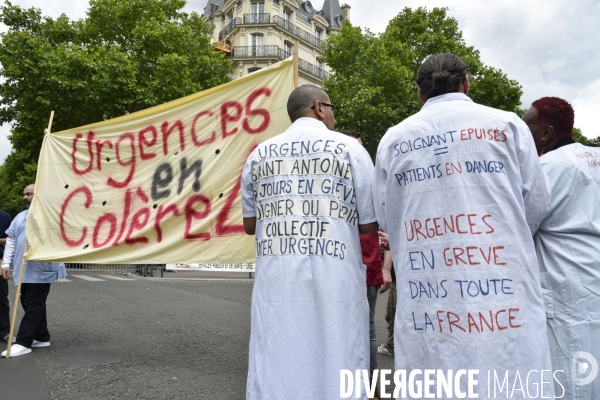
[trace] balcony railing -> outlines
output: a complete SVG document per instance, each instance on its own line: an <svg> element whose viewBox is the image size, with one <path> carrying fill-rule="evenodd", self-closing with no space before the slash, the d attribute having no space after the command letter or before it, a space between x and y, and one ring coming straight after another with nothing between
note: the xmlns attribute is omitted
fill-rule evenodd
<svg viewBox="0 0 600 400"><path fill-rule="evenodd" d="M312 34L298 27L289 21L282 18L278 16L273 16L273 22L280 27L288 32L309 43L319 48L321 48L322 41L318 38Z"/></svg>
<svg viewBox="0 0 600 400"><path fill-rule="evenodd" d="M219 34L219 38L222 39L226 37L229 33L235 29L236 25L238 25L242 24L242 19L240 18L235 18L222 30L221 30Z"/></svg>
<svg viewBox="0 0 600 400"><path fill-rule="evenodd" d="M238 17L232 20L224 29L219 32L219 39L223 39L230 33L234 30L237 25L247 24L251 24L270 23L270 14L266 13L248 13L250 14L245 14L243 19Z"/></svg>
<svg viewBox="0 0 600 400"><path fill-rule="evenodd" d="M257 24L270 23L270 14L268 13L247 13L249 14L244 14L244 19L243 17L244 24Z"/></svg>
<svg viewBox="0 0 600 400"><path fill-rule="evenodd" d="M271 58L275 58L282 60L289 58L293 54L284 50L275 45L267 45L265 46L234 46L232 54L232 58L255 58L260 57ZM305 60L299 59L299 70L303 71L316 77L323 80L327 79L331 76L327 71L314 65L309 63Z"/></svg>
<svg viewBox="0 0 600 400"><path fill-rule="evenodd" d="M322 48L322 40L311 33L298 27L289 21L277 16L273 16L272 22L286 31L306 42L320 49ZM249 13L244 15L243 19L238 17L232 20L219 34L219 40L223 39L233 31L237 25L250 24L256 24L271 23L270 13Z"/></svg>
<svg viewBox="0 0 600 400"><path fill-rule="evenodd" d="M284 51L276 45L265 45L261 46L234 46L232 56L234 58L250 58L259 57L276 58L281 60L284 59L283 55Z"/></svg>
<svg viewBox="0 0 600 400"><path fill-rule="evenodd" d="M299 69L323 80L328 79L330 75L329 73L321 68L318 67L305 61L306 60L299 59Z"/></svg>

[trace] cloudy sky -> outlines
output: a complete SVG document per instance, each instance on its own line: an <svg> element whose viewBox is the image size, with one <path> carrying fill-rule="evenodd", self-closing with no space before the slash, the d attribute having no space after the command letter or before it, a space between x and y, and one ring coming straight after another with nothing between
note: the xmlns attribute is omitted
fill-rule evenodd
<svg viewBox="0 0 600 400"><path fill-rule="evenodd" d="M448 7L450 15L457 19L467 44L480 49L482 62L502 70L512 79L516 79L523 87L522 107L529 107L532 101L544 96L557 96L568 100L575 107L575 124L589 138L600 136L600 129L596 126L594 112L600 112L600 52L597 48L600 37L600 0L504 0L500 1L470 0L341 0L351 6L350 18L353 24L368 28L375 32L383 32L389 19L406 7ZM44 15L55 17L63 13L74 19L84 18L88 1L76 0L12 0L13 4L28 7L34 6L41 9ZM7 138L9 126L0 127L0 163L10 151L10 143ZM190 0L187 9L201 12L208 0ZM319 10L324 0L312 0L313 6Z"/></svg>

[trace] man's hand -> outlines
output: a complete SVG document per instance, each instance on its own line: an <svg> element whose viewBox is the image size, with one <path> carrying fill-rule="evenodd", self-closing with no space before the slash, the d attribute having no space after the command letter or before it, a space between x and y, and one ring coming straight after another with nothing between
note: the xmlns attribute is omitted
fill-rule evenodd
<svg viewBox="0 0 600 400"><path fill-rule="evenodd" d="M379 294L383 293L389 289L391 285L392 281L391 271L392 265L392 261L391 252L388 250L384 250L384 256L382 268L383 284L380 289Z"/></svg>
<svg viewBox="0 0 600 400"><path fill-rule="evenodd" d="M9 280L10 278L10 268L6 267L7 268L2 268L2 278L6 280Z"/></svg>
<svg viewBox="0 0 600 400"><path fill-rule="evenodd" d="M390 250L389 243L389 237L385 232L381 231L378 232L379 238L379 243L381 248L388 251Z"/></svg>
<svg viewBox="0 0 600 400"><path fill-rule="evenodd" d="M392 281L391 270L382 269L383 281L383 283L379 291L380 295L381 294L385 292L390 288Z"/></svg>
<svg viewBox="0 0 600 400"><path fill-rule="evenodd" d="M251 217L249 218L243 218L243 225L245 233L249 235L253 235L255 234L256 224L256 217Z"/></svg>

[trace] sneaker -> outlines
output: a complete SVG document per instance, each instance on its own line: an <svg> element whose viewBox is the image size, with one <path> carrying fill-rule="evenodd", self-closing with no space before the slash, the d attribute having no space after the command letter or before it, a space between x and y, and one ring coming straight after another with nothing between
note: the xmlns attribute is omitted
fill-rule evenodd
<svg viewBox="0 0 600 400"><path fill-rule="evenodd" d="M33 348L37 348L46 347L50 346L50 341L44 342L39 341L35 340L34 339L31 347Z"/></svg>
<svg viewBox="0 0 600 400"><path fill-rule="evenodd" d="M394 356L394 353L387 348L385 344L381 344L378 348L378 353L381 354L390 356Z"/></svg>
<svg viewBox="0 0 600 400"><path fill-rule="evenodd" d="M10 355L11 359L12 357L16 357L27 354L32 352L32 350L21 345L17 344L13 344L11 347ZM6 358L7 350L6 350L0 354L0 356Z"/></svg>
<svg viewBox="0 0 600 400"><path fill-rule="evenodd" d="M0 341L2 341L8 343L9 339L9 335L5 335L5 336L0 337ZM15 337L13 337L12 339L13 343L15 341Z"/></svg>

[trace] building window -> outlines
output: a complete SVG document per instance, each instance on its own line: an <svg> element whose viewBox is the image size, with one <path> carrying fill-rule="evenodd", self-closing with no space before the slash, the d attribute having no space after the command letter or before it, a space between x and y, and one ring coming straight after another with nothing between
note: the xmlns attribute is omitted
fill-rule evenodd
<svg viewBox="0 0 600 400"><path fill-rule="evenodd" d="M256 24L269 23L270 21L269 14L265 14L265 6L264 2L251 2L251 14L244 14L244 23L251 23Z"/></svg>
<svg viewBox="0 0 600 400"><path fill-rule="evenodd" d="M285 58L287 58L293 55L293 49L294 47L292 43L286 41L285 43L284 41L284 46Z"/></svg>
<svg viewBox="0 0 600 400"><path fill-rule="evenodd" d="M283 16L283 23L282 28L289 31L293 28L292 22L291 21L292 17L292 13L289 9L285 8L284 7Z"/></svg>
<svg viewBox="0 0 600 400"><path fill-rule="evenodd" d="M264 56L264 36L261 34L252 34L251 37L251 55L254 56Z"/></svg>
<svg viewBox="0 0 600 400"><path fill-rule="evenodd" d="M317 39L317 43L320 43L323 39L323 30L319 28L315 28L315 38Z"/></svg>
<svg viewBox="0 0 600 400"><path fill-rule="evenodd" d="M249 68L248 70L248 74L250 74L259 70L263 68L260 67L252 67L254 68Z"/></svg>
<svg viewBox="0 0 600 400"><path fill-rule="evenodd" d="M317 56L316 61L316 67L320 69L324 68L323 67L322 61Z"/></svg>
<svg viewBox="0 0 600 400"><path fill-rule="evenodd" d="M251 13L254 14L264 14L265 12L265 6L264 2L252 2L251 5Z"/></svg>
<svg viewBox="0 0 600 400"><path fill-rule="evenodd" d="M268 23L269 21L265 19L266 15L264 12L264 3L262 2L252 2L251 5L251 14L249 15L250 19L249 23ZM246 21L246 16L245 19Z"/></svg>

